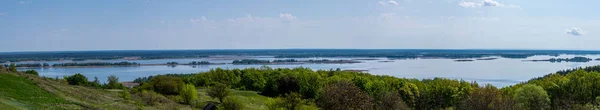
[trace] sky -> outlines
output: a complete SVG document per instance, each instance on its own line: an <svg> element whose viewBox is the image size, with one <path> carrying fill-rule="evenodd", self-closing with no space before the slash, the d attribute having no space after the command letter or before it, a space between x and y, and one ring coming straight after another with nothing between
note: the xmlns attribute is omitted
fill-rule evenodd
<svg viewBox="0 0 600 110"><path fill-rule="evenodd" d="M598 0L0 0L0 52L19 51L58 51L81 50L138 50L169 49L293 49L297 48L356 49L558 49L581 50L600 50L600 18L596 11L600 9Z"/></svg>

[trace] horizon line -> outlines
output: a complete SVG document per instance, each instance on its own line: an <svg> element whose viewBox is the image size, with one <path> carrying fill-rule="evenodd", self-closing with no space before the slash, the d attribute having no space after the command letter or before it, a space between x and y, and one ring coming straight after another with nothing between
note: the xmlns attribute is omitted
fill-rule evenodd
<svg viewBox="0 0 600 110"><path fill-rule="evenodd" d="M232 48L228 48L226 49L99 49L93 50L95 49L85 50L42 50L20 51L0 51L0 53L15 53L38 52L88 52L111 51L186 51L186 50L190 51L223 50L505 50L528 51L582 51L599 51L600 53L600 50L584 49L511 49L505 48L507 49L495 48L238 48L236 49Z"/></svg>

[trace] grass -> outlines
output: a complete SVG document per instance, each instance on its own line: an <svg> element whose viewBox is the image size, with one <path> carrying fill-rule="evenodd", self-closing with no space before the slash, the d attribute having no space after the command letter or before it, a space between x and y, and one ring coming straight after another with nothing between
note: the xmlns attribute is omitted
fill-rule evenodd
<svg viewBox="0 0 600 110"><path fill-rule="evenodd" d="M125 100L120 97L121 90L116 90L98 89L80 86L69 85L64 82L22 73L11 73L0 70L0 110L44 109L94 109L129 110L138 109L140 102L138 101ZM246 110L261 110L268 109L265 102L268 100L272 100L272 98L260 95L254 91L250 91L232 90L232 93L229 97L237 99L244 104ZM191 106L177 103L166 103L161 105L149 106L143 106L143 109L148 110L177 109L182 110L192 110ZM219 104L218 99L213 99L207 95L207 89L198 89L200 106L204 107L206 104L211 103Z"/></svg>
<svg viewBox="0 0 600 110"><path fill-rule="evenodd" d="M252 91L250 91L232 90L231 89L232 93L229 97L235 98L241 102L243 102L246 110L262 110L267 109L265 102L271 98L257 94L259 93ZM207 95L207 90L209 89L198 89L199 95L199 100L204 101L203 105L204 104L211 103L218 103L218 99L214 99Z"/></svg>
<svg viewBox="0 0 600 110"><path fill-rule="evenodd" d="M0 108L25 109L42 109L40 108L48 109L52 109L69 108L69 106L73 104L55 95L50 93L39 87L31 80L23 77L20 77L14 74L7 74L5 73L0 75L0 92ZM56 106L58 105L65 105L63 106Z"/></svg>

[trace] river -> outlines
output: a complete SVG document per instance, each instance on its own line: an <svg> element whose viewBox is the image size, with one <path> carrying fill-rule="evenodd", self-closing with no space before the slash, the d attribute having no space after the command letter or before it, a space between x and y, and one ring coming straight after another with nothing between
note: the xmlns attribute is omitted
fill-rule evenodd
<svg viewBox="0 0 600 110"><path fill-rule="evenodd" d="M458 62L453 59L418 59L396 60L390 60L386 58L375 58L378 60L359 60L364 63L346 64L302 64L280 65L266 65L275 68L284 68L305 67L317 70L322 69L326 70L339 68L345 69L368 70L369 73L379 75L388 75L397 77L414 78L419 78L417 79L440 77L455 79L462 79L468 81L476 81L479 83L489 83L496 86L501 87L512 85L537 77L540 77L559 70L596 65L600 65L600 61L580 62L563 62L559 63L522 61L524 60L557 58L573 58L575 55L561 55L556 57L552 56L535 56L524 59L514 59L500 58L493 60L478 60L467 62ZM131 81L136 78L169 73L196 73L206 71L215 68L241 68L260 67L264 65L238 65L226 64L224 65L213 65L195 66L181 65L173 67L169 66L148 66L126 67L93 67L71 68L18 68L21 70L27 70L32 69L38 71L41 76L52 77L61 77L78 73L85 75L92 81L96 76L104 83L107 76L112 75L119 77L120 81ZM105 62L118 62L122 61L137 62L143 64L162 64L173 61L182 64L188 63L192 61L209 61L212 63L228 63L236 59L218 58L198 58L196 59L169 59L147 60L102 60ZM319 59L330 59L334 60L339 59L359 59L357 58L301 58L296 60ZM52 64L57 63L72 62L74 61L53 61L49 62L18 62L21 63L48 63ZM253 57L254 59L267 60L274 60L279 58L265 57ZM594 59L600 57L600 55L577 55ZM97 61L79 61L82 62L99 62Z"/></svg>

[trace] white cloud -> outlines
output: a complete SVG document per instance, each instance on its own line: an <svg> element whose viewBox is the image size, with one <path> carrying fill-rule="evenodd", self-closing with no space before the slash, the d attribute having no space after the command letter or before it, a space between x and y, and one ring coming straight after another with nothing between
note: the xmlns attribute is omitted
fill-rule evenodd
<svg viewBox="0 0 600 110"><path fill-rule="evenodd" d="M29 4L33 2L31 1L21 1L17 3L21 4Z"/></svg>
<svg viewBox="0 0 600 110"><path fill-rule="evenodd" d="M398 4L396 1L392 0L391 0L387 2L389 3L387 4L398 5Z"/></svg>
<svg viewBox="0 0 600 110"><path fill-rule="evenodd" d="M208 20L205 18L207 17L203 16L199 19L192 19L188 20L191 22L189 23L195 24L202 23Z"/></svg>
<svg viewBox="0 0 600 110"><path fill-rule="evenodd" d="M569 30L568 28L566 33L571 35L578 36L584 35L583 34L583 30L579 28L574 27L570 29Z"/></svg>
<svg viewBox="0 0 600 110"><path fill-rule="evenodd" d="M384 1L379 1L378 3L381 5L389 5L387 4L392 5L397 5L395 6L399 5L399 3L393 0L390 0L386 2Z"/></svg>
<svg viewBox="0 0 600 110"><path fill-rule="evenodd" d="M250 14L247 14L246 17L237 18L233 19L228 19L229 22L239 23L242 22L252 22L256 20L257 19L261 19L258 17L254 17Z"/></svg>
<svg viewBox="0 0 600 110"><path fill-rule="evenodd" d="M494 0L484 0L480 2L463 1L459 2L459 6L466 8L470 8L487 7L493 7L510 8L520 8L520 6L516 5L508 5L500 3Z"/></svg>
<svg viewBox="0 0 600 110"><path fill-rule="evenodd" d="M298 19L296 17L288 13L283 13L279 15L280 19L289 20L287 21L292 21Z"/></svg>

